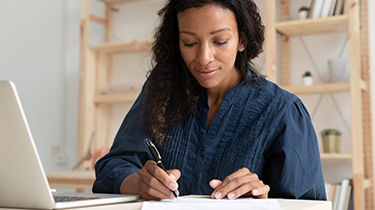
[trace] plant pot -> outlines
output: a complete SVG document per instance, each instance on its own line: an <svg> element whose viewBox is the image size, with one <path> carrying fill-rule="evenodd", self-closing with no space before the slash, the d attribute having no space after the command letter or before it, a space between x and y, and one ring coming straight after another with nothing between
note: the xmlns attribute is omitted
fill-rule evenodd
<svg viewBox="0 0 375 210"><path fill-rule="evenodd" d="M323 142L324 152L327 153L340 153L340 149L341 135L323 135L322 138L323 138Z"/></svg>
<svg viewBox="0 0 375 210"><path fill-rule="evenodd" d="M302 11L300 11L299 14L300 20L305 20L307 18L308 12L309 11L304 10Z"/></svg>
<svg viewBox="0 0 375 210"><path fill-rule="evenodd" d="M304 78L303 76L303 84L306 86L311 86L313 83L313 77L309 76L305 76Z"/></svg>

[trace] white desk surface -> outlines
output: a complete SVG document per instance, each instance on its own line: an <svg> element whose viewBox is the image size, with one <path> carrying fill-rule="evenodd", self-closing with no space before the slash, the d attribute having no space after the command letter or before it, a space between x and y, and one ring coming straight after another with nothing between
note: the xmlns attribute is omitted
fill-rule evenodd
<svg viewBox="0 0 375 210"><path fill-rule="evenodd" d="M277 199L279 206L284 210L332 210L332 205L330 201L317 201L305 200L283 199ZM76 210L140 210L142 206L142 200L137 202L124 203L120 204L104 205L88 207L74 208ZM17 210L14 208L0 208L0 210Z"/></svg>

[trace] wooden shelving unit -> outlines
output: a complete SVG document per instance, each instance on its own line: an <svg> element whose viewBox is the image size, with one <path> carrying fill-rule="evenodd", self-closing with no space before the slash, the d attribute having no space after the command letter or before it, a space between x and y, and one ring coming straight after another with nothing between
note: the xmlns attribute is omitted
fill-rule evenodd
<svg viewBox="0 0 375 210"><path fill-rule="evenodd" d="M118 54L142 52L151 50L152 39L138 40L133 40L122 42L112 42L112 36L113 22L112 17L113 13L112 9L113 5L137 1L142 0L101 0L106 6L106 18L104 19L89 14L89 0L82 0L81 38L81 70L79 114L78 144L77 151L78 159L83 158L89 149L89 145L93 145L92 154L96 150L103 147L110 147L112 142L110 133L111 125L112 104L127 103L132 104L138 96L139 92L121 93L107 93L107 88L109 85L112 72L112 55ZM104 25L106 29L106 42L99 45L90 46L88 43L88 29L89 21L94 21ZM86 169L86 165L91 166L91 162L96 160L89 160L87 164L81 167ZM95 144L90 144L91 140Z"/></svg>
<svg viewBox="0 0 375 210"><path fill-rule="evenodd" d="M358 210L367 209L374 209L374 203L373 199L374 193L372 151L371 117L370 94L370 84L368 68L369 64L368 57L368 31L367 0L346 0L346 4L350 5L348 15L344 15L318 19L298 20L290 20L289 11L290 0L281 0L280 8L276 8L276 4L275 0L266 0L266 68L268 72L268 78L272 81L279 83L281 87L297 95L320 94L332 94L342 92L346 92L350 93L351 114L351 154L321 154L321 159L342 160L347 160L351 161L352 168L354 204L354 209ZM330 33L341 32L346 30L350 38L349 42L350 72L350 82L345 84L325 84L309 86L290 86L290 37ZM277 37L281 37L281 67L277 70L276 61L276 41ZM281 18L281 22L276 22L276 9L280 10ZM277 81L277 74L281 74L281 81Z"/></svg>
<svg viewBox="0 0 375 210"><path fill-rule="evenodd" d="M95 161L97 149L102 148L108 148L112 143L110 132L111 128L111 123L112 105L119 103L127 103L132 104L140 93L138 92L120 93L106 93L110 80L112 72L112 55L117 54L142 52L149 51L153 40L149 39L143 40L132 40L124 42L112 42L113 22L112 17L113 13L112 9L113 5L143 0L101 0L106 6L106 18L104 19L96 16L89 13L89 0L81 0L82 6L80 44L81 55L80 60L80 88L78 130L77 155L77 160L84 160L78 169L74 171L70 171L56 172L47 174L50 185L56 187L70 187L75 188L80 191L84 188L91 188L95 178L95 174L92 167ZM106 29L106 42L99 45L90 46L88 43L88 30L90 21L104 25Z"/></svg>

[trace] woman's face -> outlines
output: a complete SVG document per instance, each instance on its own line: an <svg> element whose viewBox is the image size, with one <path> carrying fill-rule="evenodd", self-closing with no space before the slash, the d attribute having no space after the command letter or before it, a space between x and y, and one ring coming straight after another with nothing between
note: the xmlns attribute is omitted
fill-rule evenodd
<svg viewBox="0 0 375 210"><path fill-rule="evenodd" d="M178 14L179 38L179 46L182 57L187 67L192 74L202 86L208 89L216 89L221 90L237 86L240 80L240 74L236 69L234 65L237 53L237 51L241 51L244 49L242 44L240 44L235 17L232 11L212 4L199 8L190 8Z"/></svg>

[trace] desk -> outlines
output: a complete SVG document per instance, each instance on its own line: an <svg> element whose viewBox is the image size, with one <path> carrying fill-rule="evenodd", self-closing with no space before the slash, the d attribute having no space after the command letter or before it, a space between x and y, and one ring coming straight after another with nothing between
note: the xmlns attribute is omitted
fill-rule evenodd
<svg viewBox="0 0 375 210"><path fill-rule="evenodd" d="M284 210L332 210L332 205L330 201L318 201L304 200L282 199L275 199L277 200L280 207ZM142 200L137 202L125 203L119 204L105 205L89 207L75 208L73 209L78 210L140 210L142 206ZM15 210L17 209L11 208L0 208L0 210ZM193 197L198 197L196 196L190 196Z"/></svg>

